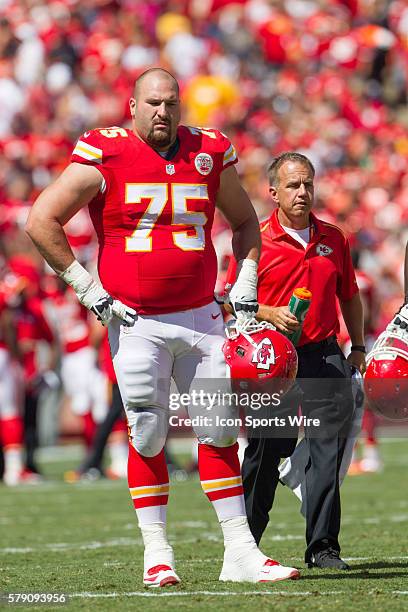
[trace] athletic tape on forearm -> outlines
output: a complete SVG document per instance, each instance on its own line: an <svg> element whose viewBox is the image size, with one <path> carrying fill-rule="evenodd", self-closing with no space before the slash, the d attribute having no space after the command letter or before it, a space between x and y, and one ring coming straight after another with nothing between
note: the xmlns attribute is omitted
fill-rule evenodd
<svg viewBox="0 0 408 612"><path fill-rule="evenodd" d="M258 264L256 261L249 259L243 259L238 262L236 283L252 286L256 291L257 285L257 274Z"/></svg>
<svg viewBox="0 0 408 612"><path fill-rule="evenodd" d="M77 295L80 302L89 309L100 299L108 295L101 285L97 283L85 268L75 259L70 266L59 275L63 280L73 288Z"/></svg>

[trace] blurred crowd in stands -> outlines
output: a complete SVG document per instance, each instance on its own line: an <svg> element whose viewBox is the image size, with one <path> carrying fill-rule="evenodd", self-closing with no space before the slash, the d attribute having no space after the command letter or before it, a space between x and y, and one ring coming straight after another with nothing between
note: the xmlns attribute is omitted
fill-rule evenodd
<svg viewBox="0 0 408 612"><path fill-rule="evenodd" d="M17 336L13 358L20 361L25 371L17 390L30 394L41 372L59 371L68 351L104 344L100 337L94 341L90 323L31 246L23 230L29 207L41 190L66 167L74 143L84 129L129 124L128 101L136 76L151 66L164 66L179 79L184 110L183 124L216 127L228 135L236 147L240 161L238 170L261 220L271 213L265 169L272 157L286 150L297 150L307 155L317 168L316 211L322 217L341 226L349 236L363 284L369 285L370 311L367 332L373 335L381 331L401 304L404 247L408 236L408 0L116 0L0 0L0 305L3 334ZM91 269L95 266L96 243L87 213L82 211L68 223L67 232L78 259ZM220 215L214 224L214 239L219 256L220 286L230 251L230 235ZM37 365L38 344L47 343L46 359ZM76 412L85 415L84 400Z"/></svg>

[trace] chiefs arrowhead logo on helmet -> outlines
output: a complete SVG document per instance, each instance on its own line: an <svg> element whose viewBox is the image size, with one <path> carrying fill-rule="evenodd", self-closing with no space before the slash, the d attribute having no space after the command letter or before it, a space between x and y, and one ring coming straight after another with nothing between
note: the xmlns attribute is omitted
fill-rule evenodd
<svg viewBox="0 0 408 612"><path fill-rule="evenodd" d="M268 323L264 322L258 323L253 319L243 325L238 329L234 327L227 331L228 338L224 344L223 351L226 361L229 366L233 389L284 393L287 392L292 385L297 373L297 366L298 362L296 350L288 338L278 332Z"/></svg>
<svg viewBox="0 0 408 612"><path fill-rule="evenodd" d="M364 385L366 396L371 409L390 419L398 421L408 419L408 336L404 330L394 330L387 330L380 335L367 357L367 369L365 374Z"/></svg>
<svg viewBox="0 0 408 612"><path fill-rule="evenodd" d="M271 365L275 365L276 364L274 347L272 341L269 337L265 337L256 345L252 358L252 363L256 363L257 369L270 370Z"/></svg>

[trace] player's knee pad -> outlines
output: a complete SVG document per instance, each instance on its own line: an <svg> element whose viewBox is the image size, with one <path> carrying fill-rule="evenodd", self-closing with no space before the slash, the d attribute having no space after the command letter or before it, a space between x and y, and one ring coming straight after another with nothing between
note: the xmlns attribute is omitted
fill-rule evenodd
<svg viewBox="0 0 408 612"><path fill-rule="evenodd" d="M136 356L133 360L124 360L120 362L121 370L118 376L119 385L121 389L121 393L124 401L125 409L130 409L143 408L146 406L159 406L164 410L168 407L169 380L160 377L156 365L148 364L143 357Z"/></svg>
<svg viewBox="0 0 408 612"><path fill-rule="evenodd" d="M239 419L233 417L229 418L217 418L214 416L207 419L203 426L197 426L193 428L200 444L206 444L218 447L228 447L233 445L237 440L239 432Z"/></svg>
<svg viewBox="0 0 408 612"><path fill-rule="evenodd" d="M137 452L144 457L153 457L159 454L163 448L166 441L168 430L168 417L166 411L160 408L150 407L145 408L137 408L133 410L127 411L131 443Z"/></svg>
<svg viewBox="0 0 408 612"><path fill-rule="evenodd" d="M225 437L218 437L210 434L208 435L202 435L198 436L198 440L200 444L205 444L213 446L220 448L230 447L236 443L238 434L235 436L230 436L226 435Z"/></svg>

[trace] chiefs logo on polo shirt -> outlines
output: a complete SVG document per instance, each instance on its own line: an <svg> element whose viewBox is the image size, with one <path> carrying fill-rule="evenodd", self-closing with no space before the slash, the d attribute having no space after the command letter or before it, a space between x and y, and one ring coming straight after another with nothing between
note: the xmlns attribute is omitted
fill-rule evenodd
<svg viewBox="0 0 408 612"><path fill-rule="evenodd" d="M330 255L333 251L333 249L328 246L321 243L318 243L316 247L316 252L317 254L322 256L326 256Z"/></svg>

